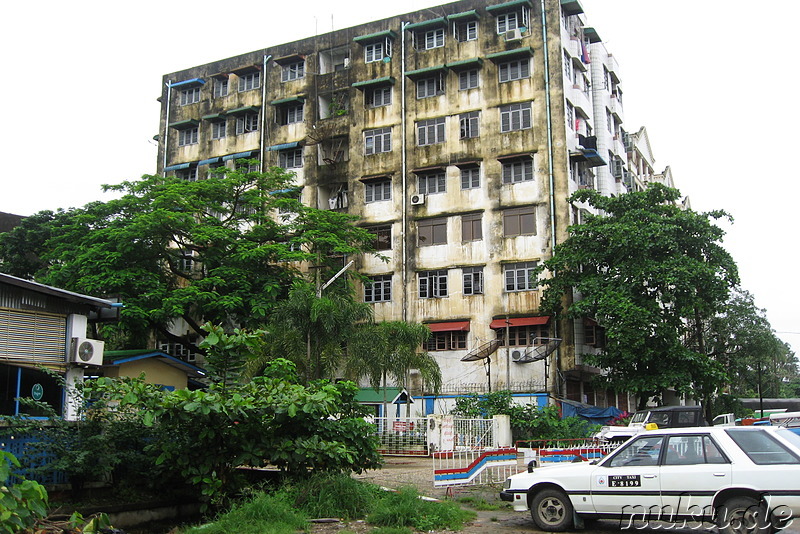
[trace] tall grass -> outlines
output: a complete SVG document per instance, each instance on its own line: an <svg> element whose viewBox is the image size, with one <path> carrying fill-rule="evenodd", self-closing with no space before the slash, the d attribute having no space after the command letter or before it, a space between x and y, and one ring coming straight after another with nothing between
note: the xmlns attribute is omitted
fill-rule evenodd
<svg viewBox="0 0 800 534"><path fill-rule="evenodd" d="M329 517L337 517L347 520L364 518L370 513L384 493L378 486L356 480L345 474L321 474L287 484L281 488L280 493L285 494L295 507L301 510L310 517L314 518Z"/></svg>
<svg viewBox="0 0 800 534"><path fill-rule="evenodd" d="M411 527L423 531L442 529L459 530L463 527L463 523L477 517L475 512L462 509L454 502L433 502L420 499L415 488L403 488L395 493L388 493L377 505L373 513L367 517L367 521L372 524L389 527Z"/></svg>
<svg viewBox="0 0 800 534"><path fill-rule="evenodd" d="M257 493L253 498L236 505L228 512L221 515L213 522L184 530L184 534L263 534L267 532L274 534L296 534L298 530L304 530L307 524L306 517L301 513L293 509L290 503L280 496L261 493Z"/></svg>

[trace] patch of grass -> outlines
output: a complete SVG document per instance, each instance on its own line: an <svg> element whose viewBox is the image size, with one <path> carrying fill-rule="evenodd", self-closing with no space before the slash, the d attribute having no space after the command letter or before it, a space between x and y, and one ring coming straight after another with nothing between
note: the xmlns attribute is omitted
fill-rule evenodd
<svg viewBox="0 0 800 534"><path fill-rule="evenodd" d="M347 520L364 518L373 510L377 502L382 498L384 493L378 486L360 481L343 474L318 474L283 486L278 494L285 494L289 502L312 518L329 517L337 517Z"/></svg>
<svg viewBox="0 0 800 534"><path fill-rule="evenodd" d="M307 525L306 518L303 514L293 509L287 501L279 496L262 493L258 493L251 499L236 505L228 512L219 516L214 522L182 530L183 534L228 534L234 532L238 534L262 534L267 531L273 534L295 534L299 530L305 529Z"/></svg>
<svg viewBox="0 0 800 534"><path fill-rule="evenodd" d="M472 519L476 516L475 512L463 509L457 504L453 502L433 502L420 499L415 488L403 488L397 492L387 494L378 504L373 513L366 518L368 522L379 526L390 527L412 527L418 530L423 531L442 529L459 530L463 527L463 523Z"/></svg>
<svg viewBox="0 0 800 534"><path fill-rule="evenodd" d="M378 527L378 528L371 530L369 534L412 534L412 532L409 528L403 527Z"/></svg>
<svg viewBox="0 0 800 534"><path fill-rule="evenodd" d="M475 497L470 496L466 497L457 498L457 502L468 505L476 510L483 511L494 511L499 509L500 507L498 504L489 502L481 497Z"/></svg>

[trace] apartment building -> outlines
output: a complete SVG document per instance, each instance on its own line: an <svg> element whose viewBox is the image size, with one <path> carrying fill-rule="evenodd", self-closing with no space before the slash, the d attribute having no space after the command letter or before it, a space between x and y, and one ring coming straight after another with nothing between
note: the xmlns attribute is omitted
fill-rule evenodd
<svg viewBox="0 0 800 534"><path fill-rule="evenodd" d="M202 179L210 169L245 157L258 159L262 167L280 166L295 172L303 203L322 209L342 210L360 217L360 224L375 232L377 248L391 260L387 263L372 257L355 258L355 268L372 280L359 289L363 300L373 305L377 320L404 320L427 324L433 333L426 348L440 362L447 394L506 389L521 393L549 393L584 402L628 407L626 394L593 391L589 380L600 371L583 364L581 356L602 345L602 329L591 319L558 322L540 311L540 291L530 275L588 208L567 203L568 196L580 188L594 188L608 195L625 191L626 159L619 68L593 28L587 26L579 0L463 0L200 65L164 76L159 141L159 171L192 180Z"/></svg>

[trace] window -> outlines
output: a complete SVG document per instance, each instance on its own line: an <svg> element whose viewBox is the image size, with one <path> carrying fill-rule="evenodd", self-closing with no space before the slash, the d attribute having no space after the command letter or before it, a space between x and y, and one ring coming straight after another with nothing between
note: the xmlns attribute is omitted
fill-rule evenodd
<svg viewBox="0 0 800 534"><path fill-rule="evenodd" d="M467 348L467 333L459 331L447 331L445 332L432 332L425 345L425 350L431 352L435 351L458 350L463 350Z"/></svg>
<svg viewBox="0 0 800 534"><path fill-rule="evenodd" d="M180 94L180 105L183 106L199 102L201 89L200 87L195 87L182 90Z"/></svg>
<svg viewBox="0 0 800 534"><path fill-rule="evenodd" d="M569 53L565 50L563 54L564 73L567 80L571 82L573 80L572 65L572 61Z"/></svg>
<svg viewBox="0 0 800 534"><path fill-rule="evenodd" d="M475 214L470 214L461 216L462 228L462 242L481 240L482 238L482 214L479 213Z"/></svg>
<svg viewBox="0 0 800 534"><path fill-rule="evenodd" d="M391 275L383 275L370 277L370 282L365 283L364 288L364 302L386 302L391 301Z"/></svg>
<svg viewBox="0 0 800 534"><path fill-rule="evenodd" d="M429 246L447 243L447 218L438 218L436 219L429 219L418 221L418 242L419 246Z"/></svg>
<svg viewBox="0 0 800 534"><path fill-rule="evenodd" d="M457 41L461 42L477 40L478 32L478 22L473 20L454 24L454 36Z"/></svg>
<svg viewBox="0 0 800 534"><path fill-rule="evenodd" d="M800 458L786 446L781 443L767 432L752 431L749 429L731 429L725 431L744 453L757 465L790 464L796 464L800 463Z"/></svg>
<svg viewBox="0 0 800 534"><path fill-rule="evenodd" d="M198 171L197 167L194 167L186 169L182 169L175 171L175 176L183 180L190 181L197 181L198 177Z"/></svg>
<svg viewBox="0 0 800 534"><path fill-rule="evenodd" d="M460 169L461 175L461 189L474 189L480 187L480 168L476 166L469 167L465 167Z"/></svg>
<svg viewBox="0 0 800 534"><path fill-rule="evenodd" d="M463 269L463 295L474 295L483 294L483 267L469 267Z"/></svg>
<svg viewBox="0 0 800 534"><path fill-rule="evenodd" d="M510 292L532 290L536 288L536 284L532 274L537 266L537 262L519 262L515 263L505 264L503 267L505 283L505 291Z"/></svg>
<svg viewBox="0 0 800 534"><path fill-rule="evenodd" d="M387 152L391 152L391 128L389 127L374 129L364 131L365 147L365 154L368 155Z"/></svg>
<svg viewBox="0 0 800 534"><path fill-rule="evenodd" d="M511 12L498 15L496 20L497 30L497 34L503 34L520 26L519 21L518 12Z"/></svg>
<svg viewBox="0 0 800 534"><path fill-rule="evenodd" d="M380 201L387 201L391 200L391 181L387 179L383 180L373 181L365 183L365 202L368 203Z"/></svg>
<svg viewBox="0 0 800 534"><path fill-rule="evenodd" d="M228 95L229 91L229 82L228 78L214 78L213 93L213 97L223 97Z"/></svg>
<svg viewBox="0 0 800 534"><path fill-rule="evenodd" d="M390 105L392 102L392 86L382 86L365 91L365 103L367 108L373 108Z"/></svg>
<svg viewBox="0 0 800 534"><path fill-rule="evenodd" d="M573 105L568 101L566 103L566 113L567 125L570 129L577 130L577 124L575 120L575 109Z"/></svg>
<svg viewBox="0 0 800 534"><path fill-rule="evenodd" d="M374 247L376 251L389 250L392 248L391 235L391 225L386 225L384 226L379 226L368 229L375 235Z"/></svg>
<svg viewBox="0 0 800 534"><path fill-rule="evenodd" d="M537 338L549 338L549 325L531 325L529 326L514 326L508 328L508 334L509 340L506 344L506 327L498 328L496 332L498 338L501 342L503 346L527 347L540 344Z"/></svg>
<svg viewBox="0 0 800 534"><path fill-rule="evenodd" d="M245 114L238 116L236 120L236 135L257 131L259 128L259 113L245 113Z"/></svg>
<svg viewBox="0 0 800 534"><path fill-rule="evenodd" d="M474 138L479 137L479 111L471 111L473 112L464 113L459 116L460 134L460 139Z"/></svg>
<svg viewBox="0 0 800 534"><path fill-rule="evenodd" d="M615 454L608 466L611 467L620 467L624 466L629 468L637 466L653 466L657 465L663 438L662 436L643 436L634 440Z"/></svg>
<svg viewBox="0 0 800 534"><path fill-rule="evenodd" d="M417 146L423 146L441 143L445 142L445 118L440 118L425 120L417 122Z"/></svg>
<svg viewBox="0 0 800 534"><path fill-rule="evenodd" d="M349 96L347 91L339 91L332 93L318 95L318 111L320 119L343 116L347 114L349 109Z"/></svg>
<svg viewBox="0 0 800 534"><path fill-rule="evenodd" d="M341 71L350 67L350 52L349 47L345 46L337 48L321 51L319 53L319 62L320 74L328 74L328 73Z"/></svg>
<svg viewBox="0 0 800 534"><path fill-rule="evenodd" d="M277 122L281 125L285 125L303 122L304 108L304 103L294 103L292 104L279 106L277 109Z"/></svg>
<svg viewBox="0 0 800 534"><path fill-rule="evenodd" d="M528 78L530 77L530 59L528 58L521 59L498 64L499 82L501 83Z"/></svg>
<svg viewBox="0 0 800 534"><path fill-rule="evenodd" d="M418 273L418 290L419 298L438 298L447 297L447 270L437 270L433 271L425 271Z"/></svg>
<svg viewBox="0 0 800 534"><path fill-rule="evenodd" d="M472 69L459 72L459 90L466 90L476 88L479 86L479 69Z"/></svg>
<svg viewBox="0 0 800 534"><path fill-rule="evenodd" d="M281 81L284 82L295 80L303 78L305 73L304 69L305 65L304 61L300 61L293 63L282 65L281 76Z"/></svg>
<svg viewBox="0 0 800 534"><path fill-rule="evenodd" d="M418 32L416 35L417 46L415 47L419 50L427 50L444 46L445 31L443 27L422 32Z"/></svg>
<svg viewBox="0 0 800 534"><path fill-rule="evenodd" d="M536 235L535 207L529 205L528 207L508 209L503 212L503 225L504 237L510 237L522 235Z"/></svg>
<svg viewBox="0 0 800 534"><path fill-rule="evenodd" d="M212 139L221 139L226 137L226 121L216 121L211 123L212 135L211 134Z"/></svg>
<svg viewBox="0 0 800 534"><path fill-rule="evenodd" d="M302 148L298 148L294 149L284 150L279 152L279 166L285 169L294 168L301 168L303 165L303 157Z"/></svg>
<svg viewBox="0 0 800 534"><path fill-rule="evenodd" d="M446 175L444 171L439 172L425 173L418 174L418 180L417 189L419 194L429 194L446 193Z"/></svg>
<svg viewBox="0 0 800 534"><path fill-rule="evenodd" d="M365 46L365 62L367 63L381 61L385 58L391 57L392 53L391 47L392 41L388 38L385 40L372 43Z"/></svg>
<svg viewBox="0 0 800 534"><path fill-rule="evenodd" d="M508 184L534 180L532 160L529 156L524 158L503 161L502 166L502 171L503 183Z"/></svg>
<svg viewBox="0 0 800 534"><path fill-rule="evenodd" d="M178 146L185 146L199 143L198 142L198 137L199 131L198 127L190 127L179 131L179 135Z"/></svg>
<svg viewBox="0 0 800 534"><path fill-rule="evenodd" d="M432 97L444 93L444 83L442 75L438 76L420 79L416 81L417 99Z"/></svg>
<svg viewBox="0 0 800 534"><path fill-rule="evenodd" d="M500 106L501 132L508 132L526 129L530 129L532 124L531 102L519 103Z"/></svg>
<svg viewBox="0 0 800 534"><path fill-rule="evenodd" d="M256 71L239 75L239 91L242 92L259 88L260 84L260 72Z"/></svg>

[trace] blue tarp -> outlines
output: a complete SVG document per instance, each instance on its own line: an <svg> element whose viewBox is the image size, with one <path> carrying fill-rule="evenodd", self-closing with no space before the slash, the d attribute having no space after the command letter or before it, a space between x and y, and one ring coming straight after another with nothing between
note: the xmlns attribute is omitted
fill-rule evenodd
<svg viewBox="0 0 800 534"><path fill-rule="evenodd" d="M609 420L620 416L624 412L615 407L602 408L587 404L562 399L558 401L561 407L562 418L573 416L580 417L594 424L602 425L607 424Z"/></svg>

